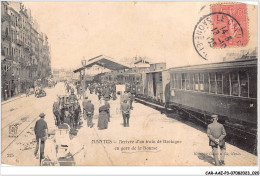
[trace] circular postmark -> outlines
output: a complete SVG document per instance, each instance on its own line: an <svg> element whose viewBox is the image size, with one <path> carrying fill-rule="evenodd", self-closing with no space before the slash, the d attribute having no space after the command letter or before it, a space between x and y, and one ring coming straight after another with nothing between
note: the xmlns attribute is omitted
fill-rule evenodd
<svg viewBox="0 0 260 176"><path fill-rule="evenodd" d="M243 30L239 22L234 17L229 14L221 12L215 12L204 16L199 20L194 29L193 34L193 44L196 51L203 59L207 60L211 59L216 56L216 51L218 52L217 48L223 48L230 47L243 46L244 44L243 39L244 35L243 34Z"/></svg>

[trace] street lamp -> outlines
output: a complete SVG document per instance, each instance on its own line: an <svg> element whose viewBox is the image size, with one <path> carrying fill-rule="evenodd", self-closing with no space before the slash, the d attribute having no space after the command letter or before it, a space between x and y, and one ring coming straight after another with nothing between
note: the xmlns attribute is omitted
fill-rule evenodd
<svg viewBox="0 0 260 176"><path fill-rule="evenodd" d="M85 68L83 68L83 81L82 85L83 97L83 101L85 98ZM87 66L86 65L86 61L84 56L83 59L81 62L83 67Z"/></svg>

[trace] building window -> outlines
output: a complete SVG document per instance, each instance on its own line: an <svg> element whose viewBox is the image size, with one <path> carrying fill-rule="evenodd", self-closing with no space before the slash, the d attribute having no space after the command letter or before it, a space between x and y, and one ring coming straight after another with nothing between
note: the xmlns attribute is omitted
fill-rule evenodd
<svg viewBox="0 0 260 176"><path fill-rule="evenodd" d="M241 72L243 71L239 72L240 86L240 96L244 97L248 97L249 95L248 88L249 90L249 84L248 73L246 72Z"/></svg>
<svg viewBox="0 0 260 176"><path fill-rule="evenodd" d="M216 73L217 88L217 93L219 94L223 94L223 77L221 73Z"/></svg>
<svg viewBox="0 0 260 176"><path fill-rule="evenodd" d="M210 73L210 93L216 93L216 74L214 73Z"/></svg>
<svg viewBox="0 0 260 176"><path fill-rule="evenodd" d="M238 77L238 73L236 72L232 72L231 74L230 72L231 82L231 95L238 96L239 94L239 86Z"/></svg>

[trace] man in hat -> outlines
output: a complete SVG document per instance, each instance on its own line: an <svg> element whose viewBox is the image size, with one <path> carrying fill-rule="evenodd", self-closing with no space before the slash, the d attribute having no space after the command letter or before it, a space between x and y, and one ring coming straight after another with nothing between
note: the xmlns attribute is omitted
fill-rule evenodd
<svg viewBox="0 0 260 176"><path fill-rule="evenodd" d="M128 102L126 101L128 100L123 100L123 103L122 103L120 108L122 112L123 118L124 127L129 127L130 110L130 106Z"/></svg>
<svg viewBox="0 0 260 176"><path fill-rule="evenodd" d="M60 124L60 102L59 97L57 97L57 101L54 102L53 107L53 113L56 119L55 120L56 123L55 123L58 127Z"/></svg>
<svg viewBox="0 0 260 176"><path fill-rule="evenodd" d="M85 121L87 118L87 116L86 111L85 111L88 100L88 98L86 95L82 102L83 113L83 117Z"/></svg>
<svg viewBox="0 0 260 176"><path fill-rule="evenodd" d="M94 124L93 125L92 119L93 121L94 107L94 106L91 102L91 100L87 100L87 102L85 106L83 107L86 115L87 117L87 126L91 128L92 128Z"/></svg>
<svg viewBox="0 0 260 176"><path fill-rule="evenodd" d="M42 160L44 157L44 152L45 142L47 138L48 134L48 127L46 121L44 120L45 116L45 115L46 114L42 113L38 116L40 116L40 119L36 121L35 125L34 130L36 137L37 144L35 150L34 154L36 157L38 152L39 146L39 141L40 143L40 156Z"/></svg>
<svg viewBox="0 0 260 176"><path fill-rule="evenodd" d="M107 108L108 122L110 122L110 105L107 99L105 99L105 104Z"/></svg>
<svg viewBox="0 0 260 176"><path fill-rule="evenodd" d="M77 97L74 93L74 89L71 89L71 95L69 95L68 100L70 103L77 101L78 101L77 98Z"/></svg>
<svg viewBox="0 0 260 176"><path fill-rule="evenodd" d="M215 161L216 166L223 165L225 165L224 160L226 149L225 144L225 140L226 132L223 125L219 123L218 122L218 115L213 115L211 116L213 121L212 123L208 125L207 132L207 134L209 138L209 144L212 148L212 150ZM218 145L219 146L221 151L220 158L220 162L218 159Z"/></svg>
<svg viewBox="0 0 260 176"><path fill-rule="evenodd" d="M134 99L135 101L135 97L134 93L130 93L130 98L129 96L130 102L130 106L131 110L133 110L133 106L132 106Z"/></svg>
<svg viewBox="0 0 260 176"><path fill-rule="evenodd" d="M131 102L129 100L130 98L128 93L126 92L128 91L124 91L124 94L122 96L122 104L126 99L127 103Z"/></svg>

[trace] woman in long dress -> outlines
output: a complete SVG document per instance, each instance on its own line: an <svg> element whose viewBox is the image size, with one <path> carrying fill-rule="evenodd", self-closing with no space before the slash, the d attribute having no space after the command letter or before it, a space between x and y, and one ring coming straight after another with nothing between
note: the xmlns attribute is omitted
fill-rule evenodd
<svg viewBox="0 0 260 176"><path fill-rule="evenodd" d="M100 105L99 110L98 125L98 129L100 130L109 128L108 127L108 120L107 107L103 99L101 102L101 107Z"/></svg>

